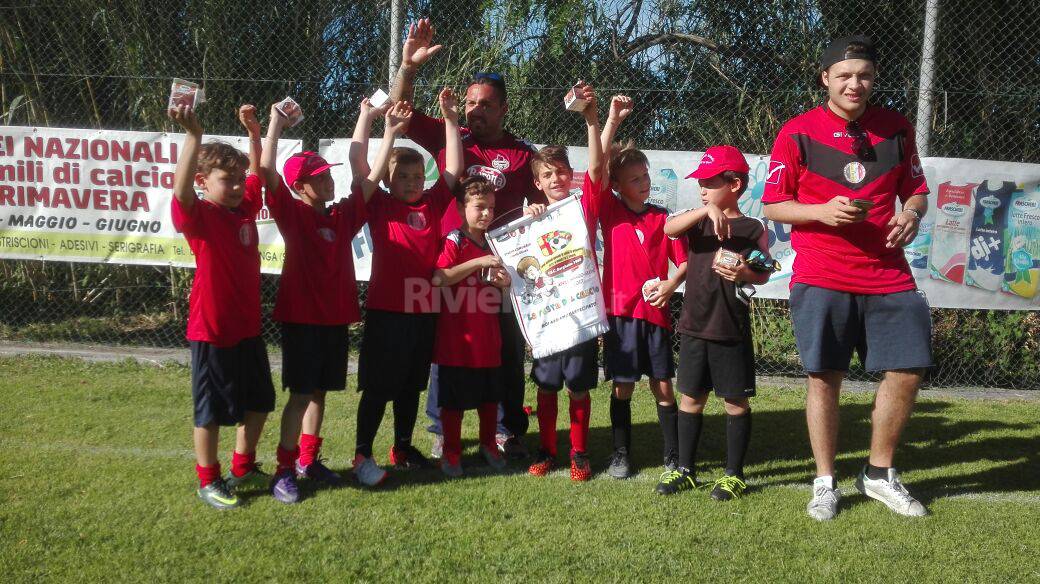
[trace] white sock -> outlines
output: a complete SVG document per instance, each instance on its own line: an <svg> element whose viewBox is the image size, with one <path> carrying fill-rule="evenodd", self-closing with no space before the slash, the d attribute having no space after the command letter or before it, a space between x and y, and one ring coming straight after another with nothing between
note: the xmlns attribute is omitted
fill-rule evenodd
<svg viewBox="0 0 1040 584"><path fill-rule="evenodd" d="M819 485L823 485L830 489L836 488L836 485L834 477L829 475L820 476L815 479L813 483L814 488Z"/></svg>

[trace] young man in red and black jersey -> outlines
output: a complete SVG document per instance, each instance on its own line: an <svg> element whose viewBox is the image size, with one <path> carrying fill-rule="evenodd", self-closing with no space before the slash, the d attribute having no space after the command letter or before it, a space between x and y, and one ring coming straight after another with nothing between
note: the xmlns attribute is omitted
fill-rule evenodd
<svg viewBox="0 0 1040 584"><path fill-rule="evenodd" d="M536 150L530 143L515 136L504 129L504 121L508 111L505 81L500 74L492 73L478 73L467 88L463 102L466 124L461 130L464 153L465 175L484 177L495 189L497 215L501 217L513 210L522 208L524 204L547 204L547 198L535 187L529 163ZM503 380L502 417L499 432L499 447L508 455L520 458L527 456L521 439L528 431L529 421L523 407L525 383L524 366L525 343L509 303L503 303L503 311L500 315L502 346L502 372ZM402 52L402 60L391 94L393 101L413 101L415 76L421 66L441 49L441 45L432 45L434 28L426 18L411 26ZM445 166L444 122L416 111L406 135L432 154L442 173ZM432 370L427 412L434 422L432 429L439 434L439 413L429 406L436 402L438 368ZM449 206L442 219L442 233L448 233L462 225L462 219L455 206Z"/></svg>
<svg viewBox="0 0 1040 584"><path fill-rule="evenodd" d="M798 349L809 380L807 418L817 475L807 513L818 521L834 518L840 497L833 474L838 432L838 395L854 349L868 370L884 372L873 410L870 458L855 482L861 493L881 501L899 515L924 516L928 510L908 493L893 465L894 452L911 411L925 369L932 365L930 312L925 298L919 293L901 248L913 240L927 207L927 186L915 146L912 125L899 113L868 104L876 77L876 49L868 37L837 38L824 50L818 81L827 91L828 102L785 123L773 148L764 197L766 218L793 225L791 243L797 254L793 267L790 303Z"/></svg>

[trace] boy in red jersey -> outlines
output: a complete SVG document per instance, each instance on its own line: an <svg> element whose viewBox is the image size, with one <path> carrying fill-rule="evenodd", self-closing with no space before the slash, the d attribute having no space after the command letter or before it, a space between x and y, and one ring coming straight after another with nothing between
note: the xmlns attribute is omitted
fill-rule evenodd
<svg viewBox="0 0 1040 584"><path fill-rule="evenodd" d="M468 177L455 188L458 212L463 218L463 225L448 235L438 258L432 280L434 285L448 287L437 328L433 361L439 365L440 384L438 398L444 435L441 469L449 477L461 477L461 426L464 409L478 409L480 450L492 468L500 469L507 465L495 442L498 406L502 389L501 354L501 338L498 317L502 301L502 289L510 286L510 277L485 241L485 233L494 216L495 194L492 186L483 177Z"/></svg>
<svg viewBox="0 0 1040 584"><path fill-rule="evenodd" d="M202 128L192 107L180 106L169 111L169 116L187 131L176 169L171 211L174 227L184 235L195 256L197 267L190 297L187 337L191 344L196 468L200 485L197 496L219 510L241 505L233 488L267 480L255 465L255 449L266 418L274 406L274 394L266 348L260 336L260 262L255 217L261 206L262 179L254 172L247 175L247 168L256 169L259 150L258 133L250 136L258 143L251 150L253 161L228 144L218 142L201 145ZM220 425L238 425L231 475L222 480L217 452ZM205 194L203 199L196 197L195 185Z"/></svg>
<svg viewBox="0 0 1040 584"><path fill-rule="evenodd" d="M536 476L545 476L556 466L557 438L558 393L566 383L569 395L571 479L577 481L586 481L592 476L586 448L591 410L591 399L588 392L598 384L598 339L592 339L564 351L533 361L530 376L538 387L537 400L537 416L539 428L540 448L535 460L529 467L529 474ZM593 186L600 183L603 161L597 105L593 87L580 82L580 97L588 103L582 113L588 129L589 168L586 174L580 201L590 237L595 237L597 220L595 201L598 194ZM552 204L568 197L573 174L565 146L550 145L542 148L532 159L531 168L535 185ZM525 209L525 214L536 216L544 214L546 205L534 204Z"/></svg>
<svg viewBox="0 0 1040 584"><path fill-rule="evenodd" d="M367 200L373 255L358 376L359 388L363 393L358 408L355 464L361 478L378 479L385 474L373 461L373 443L388 402L393 401L395 442L390 452L390 462L400 469L423 468L431 464L411 443L418 412L420 393L427 387L438 315L430 279L441 247L440 218L454 198L451 191L462 172L462 152L455 95L445 87L438 98L445 123L446 167L436 185L423 192L425 162L419 152L411 148L392 147L396 138L404 133L413 113L407 102L399 102L389 111L380 154L373 169L368 166L367 149L373 109L364 100L350 150L354 194ZM378 187L385 176L389 192Z"/></svg>
<svg viewBox="0 0 1040 584"><path fill-rule="evenodd" d="M665 471L675 470L677 463L677 409L671 379L674 375L669 299L685 277L687 256L684 244L665 237L663 229L668 213L666 209L646 203L651 187L648 160L645 154L631 146L613 149L608 164L609 173L597 199L604 249L604 292L611 328L604 338L604 368L606 377L614 381L611 402L611 423L615 451L608 465L608 474L616 478L624 478L630 475L629 451L631 440L631 399L635 384L644 375L649 376L649 387L657 402L657 413L663 436ZM624 96L614 96L602 137L602 145L610 145L620 123L632 110L632 100ZM676 273L669 278L669 260L678 267ZM618 192L616 196L609 191L610 185Z"/></svg>
<svg viewBox="0 0 1040 584"><path fill-rule="evenodd" d="M348 325L359 320L360 315L350 242L366 221L363 200L354 196L329 205L336 193L330 169L333 165L314 152L302 152L289 157L283 168L284 183L276 168L277 143L289 119L273 105L261 164L267 181L267 205L284 239L286 251L273 317L282 324L282 385L291 392L282 414L280 442L277 451L278 468L271 485L272 495L285 504L299 501L297 479L307 477L335 487L343 483L340 475L326 467L319 457L326 392L345 390L349 344Z"/></svg>

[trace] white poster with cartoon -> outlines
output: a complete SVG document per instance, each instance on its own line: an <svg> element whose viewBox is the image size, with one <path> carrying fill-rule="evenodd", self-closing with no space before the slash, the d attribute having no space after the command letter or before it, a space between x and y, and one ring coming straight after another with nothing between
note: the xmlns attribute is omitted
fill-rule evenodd
<svg viewBox="0 0 1040 584"><path fill-rule="evenodd" d="M549 207L546 214L537 219L530 217L520 218L486 234L493 251L502 261L512 279L510 295L516 317L535 358L543 358L597 337L607 331L608 327L599 272L580 204L576 198L570 197Z"/></svg>

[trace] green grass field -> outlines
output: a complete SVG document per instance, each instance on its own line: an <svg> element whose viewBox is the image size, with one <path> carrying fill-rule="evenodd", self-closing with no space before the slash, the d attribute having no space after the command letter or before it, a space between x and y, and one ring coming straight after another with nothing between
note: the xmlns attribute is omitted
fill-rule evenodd
<svg viewBox="0 0 1040 584"><path fill-rule="evenodd" d="M800 391L763 387L752 403L756 413L748 473L752 489L745 498L729 504L713 503L704 491L663 498L652 493L659 470L660 439L652 399L644 390L634 404L637 477L623 482L600 476L585 484L572 484L564 470L541 480L527 476L519 464L506 474L491 474L475 456L475 414L466 419L467 478L447 482L436 472L395 475L379 490L314 490L304 483L305 501L287 507L258 492L242 509L219 513L196 500L190 438L191 404L187 367L90 363L73 360L25 357L0 359L0 488L0 581L118 581L564 581L1040 581L1036 544L1040 539L1040 471L1038 465L1040 402L921 399L898 460L910 487L930 505L933 516L914 520L900 517L855 493L851 480L864 459L869 433L870 394L843 395L840 479L846 496L839 519L822 525L804 515L812 469ZM334 469L345 469L352 454L356 393L330 396L324 451ZM719 474L724 452L724 422L717 402L710 408L702 441L700 477ZM610 446L605 386L595 392L590 453L599 472ZM265 431L259 457L271 469L278 427L272 422ZM388 414L376 451L384 462L392 427ZM226 468L232 433L225 431L222 450ZM415 441L426 450L430 442L421 428ZM565 406L561 408L561 441L566 441Z"/></svg>

